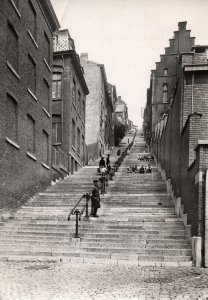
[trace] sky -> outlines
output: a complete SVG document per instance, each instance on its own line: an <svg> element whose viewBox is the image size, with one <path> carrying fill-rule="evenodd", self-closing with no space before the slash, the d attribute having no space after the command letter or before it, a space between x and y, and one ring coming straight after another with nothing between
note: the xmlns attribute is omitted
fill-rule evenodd
<svg viewBox="0 0 208 300"><path fill-rule="evenodd" d="M173 32L178 29L178 22L187 21L187 29L191 30L191 36L196 37L195 44L199 45L208 45L208 0L51 0L62 29L68 29L71 36L75 42L76 51L79 55L82 53L88 53L89 59L104 64L108 82L116 86L117 94L127 103L129 115L129 119L137 126L142 127L143 120L141 116L141 110L145 107L146 101L146 92L150 82L150 71L155 68L155 62L160 61L160 54L164 54L164 48L169 46L169 39L173 37Z"/></svg>

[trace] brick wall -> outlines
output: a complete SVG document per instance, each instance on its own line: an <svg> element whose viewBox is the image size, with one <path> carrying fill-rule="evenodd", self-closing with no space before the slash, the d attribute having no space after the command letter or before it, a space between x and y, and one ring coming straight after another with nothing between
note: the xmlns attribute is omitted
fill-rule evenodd
<svg viewBox="0 0 208 300"><path fill-rule="evenodd" d="M62 88L61 99L53 99L53 115L57 114L61 116L62 127L62 138L61 143L53 145L58 149L62 149L67 156L68 154L69 164L69 172L73 174L73 171L79 169L74 166L78 164L77 166L81 166L85 164L85 116L87 115L85 111L86 103L86 88L83 88L82 81L84 81L84 77L76 72L76 68L82 68L78 61L75 60L73 55L73 51L55 52L54 55L54 72L58 72L62 68ZM74 121L74 129L72 124Z"/></svg>
<svg viewBox="0 0 208 300"><path fill-rule="evenodd" d="M0 189L1 193L0 206L17 206L19 202L23 201L39 190L43 189L50 184L51 172L50 165L45 163L45 148L42 142L44 132L48 133L48 143L51 144L51 101L47 107L43 106L46 101L42 98L45 95L44 80L48 83L49 89L49 93L51 93L51 70L50 68L52 60L52 33L49 27L50 21L46 19L41 10L40 5L36 0L31 1L36 12L37 20L37 28L35 39L28 30L30 26L29 12L30 8L28 2L24 3L20 1L18 10L14 5L13 1L8 0L1 3L0 12L0 43L1 41L0 63L2 75L2 79L0 83L0 95L1 99L0 116L0 142L1 144L0 157L1 170L0 175ZM18 68L8 61L7 50L7 33L8 21L15 28L18 38L18 49L13 50L18 52ZM13 97L17 105L17 138L14 142L6 136L6 129L10 121L9 117L10 111L7 110L7 94ZM36 82L35 93L28 92L28 81L31 77L28 73L28 52L35 62L36 74ZM32 154L28 150L28 142L27 117L28 113L32 117L35 123L35 148ZM46 62L44 55L45 40L44 33L47 35L50 42L50 61ZM47 151L48 161L50 161L50 152Z"/></svg>

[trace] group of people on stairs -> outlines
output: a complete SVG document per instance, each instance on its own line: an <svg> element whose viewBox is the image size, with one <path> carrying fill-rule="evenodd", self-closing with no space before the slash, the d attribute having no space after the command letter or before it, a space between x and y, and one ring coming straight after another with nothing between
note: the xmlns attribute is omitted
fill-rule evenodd
<svg viewBox="0 0 208 300"><path fill-rule="evenodd" d="M144 166L142 165L139 169L137 165L137 164L132 166L127 167L127 173L135 173L144 174L148 174L152 173L152 169L150 164L147 165L149 166Z"/></svg>
<svg viewBox="0 0 208 300"><path fill-rule="evenodd" d="M97 215L97 213L98 208L100 208L100 192L101 186L102 184L100 180L93 180L94 187L93 188L90 195L91 197L91 215L96 218L100 216ZM106 160L106 162L103 156L101 158L99 162L99 173L102 175L100 176L104 176L105 173L111 169L110 162L110 154L108 154Z"/></svg>

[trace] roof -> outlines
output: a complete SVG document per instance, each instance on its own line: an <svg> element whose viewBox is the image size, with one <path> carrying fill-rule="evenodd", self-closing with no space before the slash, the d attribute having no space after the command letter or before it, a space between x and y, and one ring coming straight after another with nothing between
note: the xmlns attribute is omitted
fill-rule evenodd
<svg viewBox="0 0 208 300"><path fill-rule="evenodd" d="M38 3L41 8L43 13L46 18L46 21L50 28L52 32L54 32L60 28L60 24L57 17L52 5L50 1L51 0L37 0Z"/></svg>
<svg viewBox="0 0 208 300"><path fill-rule="evenodd" d="M125 105L123 104L117 104L115 110L115 112L123 112L125 107Z"/></svg>
<svg viewBox="0 0 208 300"><path fill-rule="evenodd" d="M83 74L82 67L79 60L78 56L75 50L66 50L68 51L63 51L53 52L53 57L66 56L70 56L72 59L72 63L73 61L74 68L78 77L80 81L80 83L86 95L90 94Z"/></svg>

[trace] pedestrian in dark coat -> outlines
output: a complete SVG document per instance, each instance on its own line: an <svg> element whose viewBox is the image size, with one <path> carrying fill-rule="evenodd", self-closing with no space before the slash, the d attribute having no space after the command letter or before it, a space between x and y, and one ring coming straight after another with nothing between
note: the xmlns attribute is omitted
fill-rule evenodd
<svg viewBox="0 0 208 300"><path fill-rule="evenodd" d="M110 154L108 154L106 159L106 163L107 169L110 165Z"/></svg>
<svg viewBox="0 0 208 300"><path fill-rule="evenodd" d="M120 156L121 152L120 148L119 150L118 148L117 155Z"/></svg>
<svg viewBox="0 0 208 300"><path fill-rule="evenodd" d="M98 184L98 180L93 180L94 187L93 188L91 194L91 198L93 210L93 217L98 217L97 214L97 209L100 208L100 194Z"/></svg>
<svg viewBox="0 0 208 300"><path fill-rule="evenodd" d="M104 157L101 157L100 161L99 162L100 173L102 174L105 173L106 169L106 163Z"/></svg>
<svg viewBox="0 0 208 300"><path fill-rule="evenodd" d="M145 172L145 171L143 164L139 170L139 173L142 174L146 173Z"/></svg>

